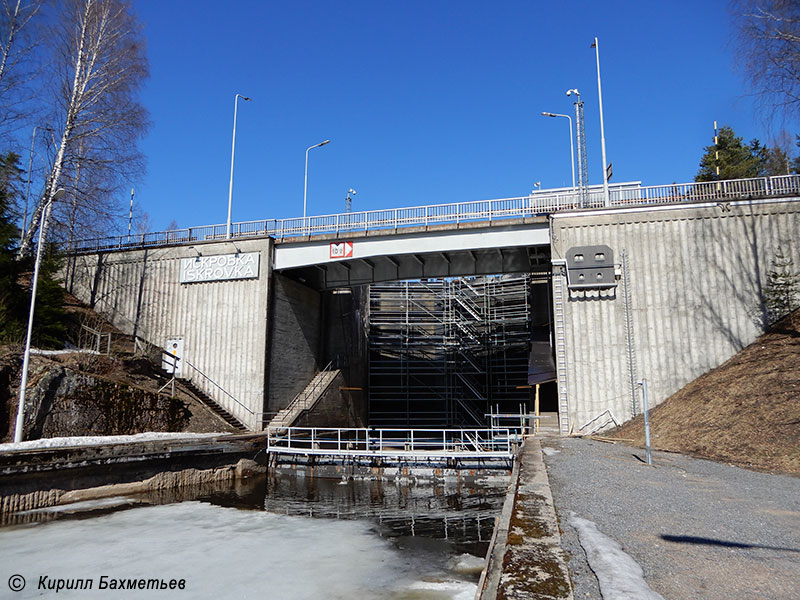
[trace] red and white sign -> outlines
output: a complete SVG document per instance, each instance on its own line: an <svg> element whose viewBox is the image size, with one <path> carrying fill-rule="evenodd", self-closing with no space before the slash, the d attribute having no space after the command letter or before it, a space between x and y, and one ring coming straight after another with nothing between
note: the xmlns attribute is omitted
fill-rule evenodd
<svg viewBox="0 0 800 600"><path fill-rule="evenodd" d="M353 242L347 241L346 242L330 243L330 259L339 258L349 258L353 256Z"/></svg>

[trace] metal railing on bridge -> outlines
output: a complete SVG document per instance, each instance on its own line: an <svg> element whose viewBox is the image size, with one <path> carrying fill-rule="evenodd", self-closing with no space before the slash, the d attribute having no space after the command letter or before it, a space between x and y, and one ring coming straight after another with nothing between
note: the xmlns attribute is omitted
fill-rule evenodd
<svg viewBox="0 0 800 600"><path fill-rule="evenodd" d="M605 206L603 186L589 186L585 197L577 187L535 191L528 196L377 210L295 218L251 221L232 223L231 239L270 236L279 239L314 235L383 230L390 231L411 227L499 220L550 214L566 210L601 208ZM609 185L609 204L613 207L780 197L800 194L800 174L771 177L649 186L643 186L638 182ZM220 224L165 231L90 239L77 241L67 251L77 253L172 245L191 244L203 241L226 239L226 224Z"/></svg>
<svg viewBox="0 0 800 600"><path fill-rule="evenodd" d="M518 435L505 428L465 429L381 429L359 428L271 427L267 427L267 453L306 455L327 455L341 457L406 458L422 459L433 458L496 458L513 459L515 446L521 442Z"/></svg>

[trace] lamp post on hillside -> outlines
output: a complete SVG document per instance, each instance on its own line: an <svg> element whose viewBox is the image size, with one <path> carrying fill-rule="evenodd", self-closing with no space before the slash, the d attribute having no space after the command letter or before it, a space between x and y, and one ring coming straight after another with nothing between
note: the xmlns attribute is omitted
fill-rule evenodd
<svg viewBox="0 0 800 600"><path fill-rule="evenodd" d="M49 127L44 127L34 126L32 135L32 139L29 160L29 166L27 176L25 200L22 225L21 234L21 240L24 236L27 228L27 222L30 186L32 174L32 165L34 154L35 139L37 131L37 129L53 132L53 129Z"/></svg>
<svg viewBox="0 0 800 600"><path fill-rule="evenodd" d="M311 146L306 149L305 154L305 162L304 185L303 217L303 221L304 227L306 223L307 207L307 182L308 166L308 162L309 150L320 147L330 143L330 138L317 144Z"/></svg>
<svg viewBox="0 0 800 600"><path fill-rule="evenodd" d="M563 117L568 119L569 123L570 148L571 156L572 187L574 190L575 186L575 178L574 155L573 133L572 126L572 120L570 116L562 114L547 112L542 112L542 116L553 117Z"/></svg>
<svg viewBox="0 0 800 600"><path fill-rule="evenodd" d="M231 239L231 218L232 198L234 163L236 128L237 113L238 103L238 99L241 98L246 101L251 101L251 98L243 96L237 93L235 96L235 100L232 143L231 162L230 174L229 193L226 227L226 239Z"/></svg>
<svg viewBox="0 0 800 600"><path fill-rule="evenodd" d="M19 391L19 402L15 426L14 443L22 442L24 420L25 397L28 375L28 370L34 313L35 309L37 287L43 247L46 241L46 228L53 203L65 194L64 188L58 188L50 197L44 209L41 229L39 235L34 271L31 284L31 298L26 341L23 359L22 376Z"/></svg>

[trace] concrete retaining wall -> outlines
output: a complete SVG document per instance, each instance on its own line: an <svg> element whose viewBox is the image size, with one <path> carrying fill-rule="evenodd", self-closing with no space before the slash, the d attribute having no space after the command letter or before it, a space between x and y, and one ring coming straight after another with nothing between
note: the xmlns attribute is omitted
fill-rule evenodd
<svg viewBox="0 0 800 600"><path fill-rule="evenodd" d="M273 243L269 238L228 242L199 243L198 245L103 253L75 257L66 278L68 289L111 321L124 332L137 335L162 348L168 338L183 338L184 357L205 375L185 366L183 376L190 380L251 429L258 429L265 406L264 392L267 360L267 317ZM196 283L179 283L180 259L201 256L232 255L238 253L257 252L261 256L258 278Z"/></svg>
<svg viewBox="0 0 800 600"><path fill-rule="evenodd" d="M268 368L268 411L273 414L286 407L292 399L306 387L318 370L324 367L320 359L322 345L321 332L321 302L319 292L276 273L274 277L273 297L271 306L269 352L271 359Z"/></svg>
<svg viewBox="0 0 800 600"><path fill-rule="evenodd" d="M778 246L794 260L795 267L800 269L800 201L750 201L689 207L680 206L587 212L553 217L551 228L553 260L564 259L570 247L605 243L613 249L615 263L621 263L622 251L626 249L628 258L636 379L647 378L650 406L656 405L700 375L717 366L750 343L762 332L762 301L767 275ZM559 380L560 393L566 392L571 427L575 431L607 408L622 421L633 416L623 280L619 278L617 288L611 292L572 292L564 303L565 359L566 378ZM564 271L556 266L553 277L564 280ZM641 412L641 394L637 395L637 412Z"/></svg>

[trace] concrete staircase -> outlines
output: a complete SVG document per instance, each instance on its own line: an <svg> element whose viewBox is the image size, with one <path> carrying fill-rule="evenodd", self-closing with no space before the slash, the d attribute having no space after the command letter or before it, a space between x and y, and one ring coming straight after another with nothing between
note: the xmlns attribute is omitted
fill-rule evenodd
<svg viewBox="0 0 800 600"><path fill-rule="evenodd" d="M298 394L287 407L278 412L270 422L269 427L275 428L290 427L302 412L312 409L341 371L337 369L326 369L316 374L303 391Z"/></svg>
<svg viewBox="0 0 800 600"><path fill-rule="evenodd" d="M193 395L196 399L207 407L220 418L233 427L242 432L250 431L245 425L219 404L202 390L189 380L180 379L179 383Z"/></svg>

